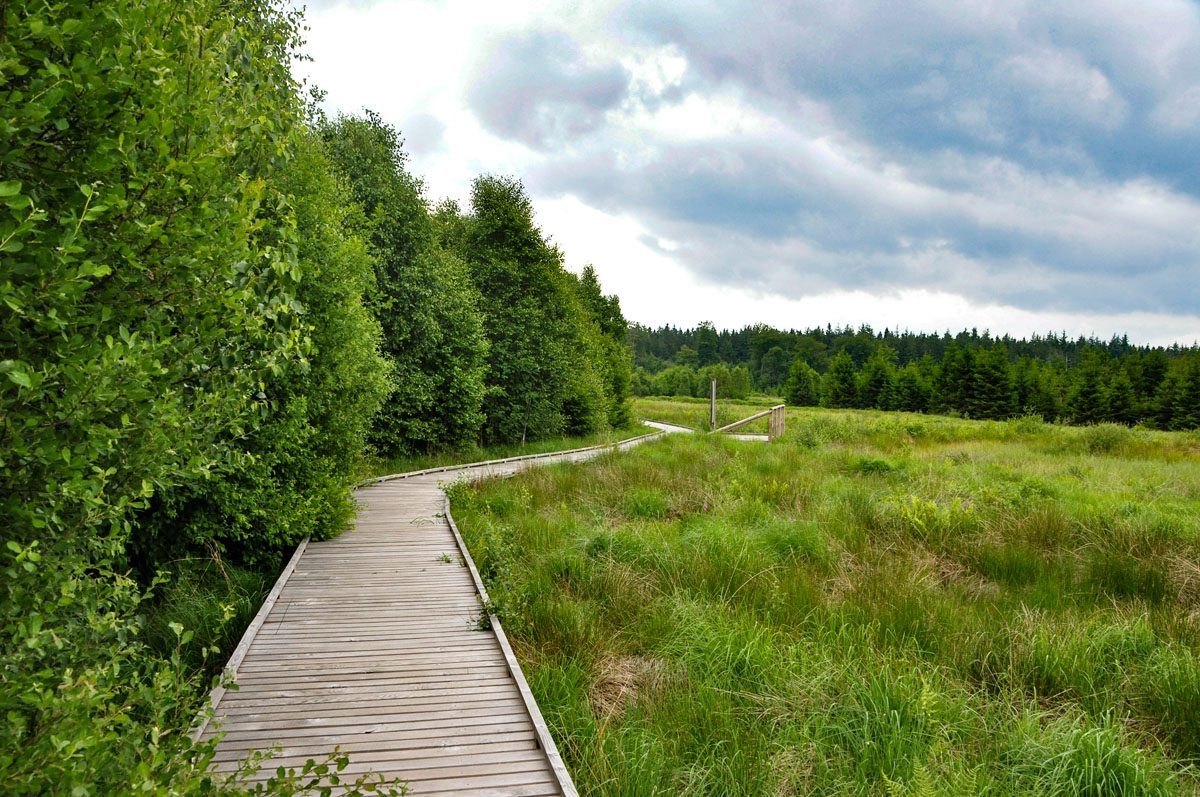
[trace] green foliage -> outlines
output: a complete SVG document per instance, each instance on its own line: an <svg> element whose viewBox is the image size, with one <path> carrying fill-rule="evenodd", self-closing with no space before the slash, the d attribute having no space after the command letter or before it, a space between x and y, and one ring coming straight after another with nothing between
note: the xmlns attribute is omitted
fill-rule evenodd
<svg viewBox="0 0 1200 797"><path fill-rule="evenodd" d="M894 352L881 348L868 359L858 377L858 401L861 406L883 409L894 409L896 404L896 375L893 362Z"/></svg>
<svg viewBox="0 0 1200 797"><path fill-rule="evenodd" d="M1140 348L1119 337L1106 342L1084 338L1073 340L1053 335L1020 340L964 331L955 336L871 331L870 327L836 329L832 327L782 331L760 324L737 330L715 330L709 323L689 330L666 327L651 329L634 324L628 333L636 366L634 392L638 395L700 395L697 389L688 390L681 368L692 369L700 359L696 347L703 341L707 351L716 350L718 362L707 367L748 368L760 389L775 390L786 385L780 369L797 359L809 364L826 383L835 363L844 369L845 363L829 357L829 351L848 357L859 382L854 398L843 389L836 406L943 413L972 418L999 420L1032 413L1046 420L1084 424L1104 422L1151 425L1161 429L1200 428L1200 352L1196 347ZM831 378L845 387L844 373Z"/></svg>
<svg viewBox="0 0 1200 797"><path fill-rule="evenodd" d="M792 363L787 382L784 388L784 396L787 403L794 406L816 406L820 400L820 383L818 373L804 360L798 357Z"/></svg>
<svg viewBox="0 0 1200 797"><path fill-rule="evenodd" d="M379 353L379 327L362 303L375 281L371 262L362 241L347 235L349 204L314 136L298 132L290 161L281 165L273 178L288 199L294 226L305 233L295 244L296 262L302 276L294 295L303 317L304 358L262 381L261 389L266 398L255 428L240 443L247 455L216 478L166 493L142 522L134 538L143 568L190 550L202 549L245 561L276 561L306 536L327 537L342 531L353 512L347 491L365 444L370 421L387 392L386 364Z"/></svg>
<svg viewBox="0 0 1200 797"><path fill-rule="evenodd" d="M479 292L481 308L490 345L485 382L483 437L486 442L514 442L562 433L589 434L625 417L629 378L628 353L623 349L624 321L613 297L603 297L593 272L586 272L582 282L563 268L562 255L533 224L532 206L519 181L500 177L482 177L474 183L470 216L457 216L453 208L444 208L441 215L448 242L468 264L471 278Z"/></svg>
<svg viewBox="0 0 1200 797"><path fill-rule="evenodd" d="M464 448L478 442L483 417L480 407L484 393L484 365L487 349L479 297L464 265L440 245L438 230L422 194L421 183L408 173L398 132L369 111L362 117L342 117L319 124L333 163L348 180L352 195L365 216L364 230L374 257L377 287L370 307L382 326L383 350L392 363L392 390L376 419L371 441L383 456L397 456L443 448Z"/></svg>
<svg viewBox="0 0 1200 797"><path fill-rule="evenodd" d="M298 40L298 18L268 2L24 3L0 6L0 78L6 98L0 111L0 246L5 262L0 290L0 510L4 515L1 702L5 709L0 770L8 794L212 793L210 744L194 747L182 732L196 713L200 687L183 660L194 655L193 630L168 624L177 641L161 656L144 643L139 612L145 587L127 573L130 537L146 540L145 510L189 495L231 509L252 492L249 504L312 486L315 515L341 512L345 469L356 456L355 431L372 410L373 327L360 308L362 252L340 234L336 191L325 198L320 160L300 133L304 110L288 68ZM316 457L292 486L262 467ZM366 390L352 399L330 379L366 379ZM310 221L325 232L302 239L296 225ZM365 347L341 364L338 346ZM271 783L277 791L295 790L287 775ZM284 438L276 444L262 434L268 426Z"/></svg>
<svg viewBox="0 0 1200 797"><path fill-rule="evenodd" d="M849 355L844 351L839 353L831 360L829 368L822 381L822 402L823 406L839 408L854 407L859 404L857 374L854 363Z"/></svg>

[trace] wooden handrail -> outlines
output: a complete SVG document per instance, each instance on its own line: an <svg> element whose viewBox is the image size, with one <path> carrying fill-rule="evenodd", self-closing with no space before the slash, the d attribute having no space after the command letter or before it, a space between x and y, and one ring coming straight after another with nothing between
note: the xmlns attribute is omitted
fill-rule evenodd
<svg viewBox="0 0 1200 797"><path fill-rule="evenodd" d="M785 409L785 404L780 404L752 415L748 417L734 422L714 430L714 434L733 430L777 411Z"/></svg>

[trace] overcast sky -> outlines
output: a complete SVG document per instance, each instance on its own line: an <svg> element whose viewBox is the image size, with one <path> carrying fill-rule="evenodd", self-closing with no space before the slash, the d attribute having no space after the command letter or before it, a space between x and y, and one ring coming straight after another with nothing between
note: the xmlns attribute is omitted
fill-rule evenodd
<svg viewBox="0 0 1200 797"><path fill-rule="evenodd" d="M573 270L591 262L632 321L689 325L708 318L724 328L760 322L786 327L848 323L935 331L973 327L1022 335L1053 330L1162 343L1200 340L1200 5L1192 0L853 2L400 2L393 0L308 2L308 62L298 70L326 92L331 110L374 109L403 132L413 172L424 178L429 199L466 199L473 176L489 172L521 176L534 200L540 226L562 247Z"/></svg>

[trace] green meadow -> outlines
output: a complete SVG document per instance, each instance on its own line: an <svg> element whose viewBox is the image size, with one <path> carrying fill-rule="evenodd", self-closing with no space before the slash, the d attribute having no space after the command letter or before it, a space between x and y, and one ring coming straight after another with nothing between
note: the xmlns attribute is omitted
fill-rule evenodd
<svg viewBox="0 0 1200 797"><path fill-rule="evenodd" d="M769 444L677 434L591 463L530 470L515 478L453 487L453 510L576 783L585 795L999 794L1158 795L1198 793L1200 753L1200 434L1137 431L1118 426L1060 427L1028 418L995 423L869 411L790 409L786 436ZM642 401L634 409L644 417L680 423L708 409L689 402Z"/></svg>

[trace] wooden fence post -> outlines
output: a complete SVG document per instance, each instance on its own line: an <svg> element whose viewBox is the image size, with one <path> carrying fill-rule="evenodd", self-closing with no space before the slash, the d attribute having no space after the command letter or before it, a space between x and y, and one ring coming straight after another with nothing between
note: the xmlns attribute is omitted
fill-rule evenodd
<svg viewBox="0 0 1200 797"><path fill-rule="evenodd" d="M785 430L785 418L786 408L783 406L778 406L771 409L768 424L768 439L773 440L783 435Z"/></svg>
<svg viewBox="0 0 1200 797"><path fill-rule="evenodd" d="M710 385L710 432L716 430L717 414L716 410L717 388L717 380L713 378Z"/></svg>

